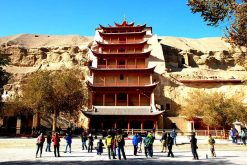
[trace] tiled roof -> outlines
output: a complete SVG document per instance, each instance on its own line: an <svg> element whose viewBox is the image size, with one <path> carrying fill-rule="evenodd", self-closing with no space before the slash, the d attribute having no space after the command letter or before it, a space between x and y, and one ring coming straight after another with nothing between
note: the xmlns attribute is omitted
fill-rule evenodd
<svg viewBox="0 0 247 165"><path fill-rule="evenodd" d="M147 116L152 115L152 116L161 114L165 111L159 111L157 110L151 111L151 107L149 106L94 106L94 108L87 111L82 111L86 116L89 115L113 115L132 116Z"/></svg>

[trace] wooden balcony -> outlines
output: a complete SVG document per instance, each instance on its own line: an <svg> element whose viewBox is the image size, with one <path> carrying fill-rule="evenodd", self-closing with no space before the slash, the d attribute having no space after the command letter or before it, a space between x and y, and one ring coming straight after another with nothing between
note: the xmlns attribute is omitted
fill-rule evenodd
<svg viewBox="0 0 247 165"><path fill-rule="evenodd" d="M136 68L146 68L146 66L144 65L98 65L97 69L98 68L124 68L128 69L129 67L129 69Z"/></svg>
<svg viewBox="0 0 247 165"><path fill-rule="evenodd" d="M150 85L150 82L144 83L146 82L113 82L111 83L107 82L103 83L105 82L98 82L93 84L95 85L93 86L107 86L111 87L111 86L128 87L139 86L143 86Z"/></svg>
<svg viewBox="0 0 247 165"><path fill-rule="evenodd" d="M146 41L142 39L135 39L137 40L131 39L132 40L128 39L126 40L110 40L112 41L105 40L104 42L108 44L127 44L131 43L130 44L134 43L138 43Z"/></svg>

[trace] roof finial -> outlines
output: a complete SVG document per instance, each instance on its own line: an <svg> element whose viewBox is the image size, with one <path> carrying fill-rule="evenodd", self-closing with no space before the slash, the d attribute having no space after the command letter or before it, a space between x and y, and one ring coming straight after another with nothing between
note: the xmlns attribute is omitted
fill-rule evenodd
<svg viewBox="0 0 247 165"><path fill-rule="evenodd" d="M126 21L126 17L124 13L124 17L123 21Z"/></svg>

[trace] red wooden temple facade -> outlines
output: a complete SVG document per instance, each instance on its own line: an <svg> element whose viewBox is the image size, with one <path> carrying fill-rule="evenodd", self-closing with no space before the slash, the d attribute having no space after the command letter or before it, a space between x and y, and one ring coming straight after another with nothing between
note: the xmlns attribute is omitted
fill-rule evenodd
<svg viewBox="0 0 247 165"><path fill-rule="evenodd" d="M154 72L155 67L150 67L148 64L148 60L151 51L147 42L152 34L152 28L145 25L139 25L135 26L134 23L128 23L124 20L121 24L115 23L115 26L111 26L105 27L101 25L96 29L96 33L94 43L91 48L92 56L92 63L89 67L90 73L87 83L89 90L89 109L83 112L88 119L88 128L97 129L108 129L112 128L131 129L152 129L157 127L158 116L162 114L162 111L158 111L155 107L154 96L153 91L157 84L157 83L153 81L152 75Z"/></svg>

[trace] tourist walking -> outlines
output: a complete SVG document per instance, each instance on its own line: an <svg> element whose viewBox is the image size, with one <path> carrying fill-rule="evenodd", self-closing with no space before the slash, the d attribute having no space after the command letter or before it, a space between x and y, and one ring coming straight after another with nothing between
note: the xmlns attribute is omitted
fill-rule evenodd
<svg viewBox="0 0 247 165"><path fill-rule="evenodd" d="M87 136L85 132L84 131L81 135L82 149L83 151L85 147L86 151L87 150L87 146L86 142L87 140Z"/></svg>
<svg viewBox="0 0 247 165"><path fill-rule="evenodd" d="M93 134L89 134L88 139L88 152L92 152L93 148L93 143L94 139L92 135Z"/></svg>
<svg viewBox="0 0 247 165"><path fill-rule="evenodd" d="M60 145L60 138L58 133L55 133L52 138L52 140L54 147L54 153L55 157L60 157L59 149Z"/></svg>
<svg viewBox="0 0 247 165"><path fill-rule="evenodd" d="M153 143L153 137L151 133L147 133L149 134L145 134L144 142L144 146L145 156L147 157L150 156L148 157L153 157L153 153L152 149Z"/></svg>
<svg viewBox="0 0 247 165"><path fill-rule="evenodd" d="M114 156L115 157L117 153L116 149L117 151L116 138L115 140L116 136L116 130L111 132L112 134L111 135L113 140L112 141L112 148Z"/></svg>
<svg viewBox="0 0 247 165"><path fill-rule="evenodd" d="M214 157L216 157L215 148L215 139L213 138L211 134L209 134L208 143L210 147L211 156Z"/></svg>
<svg viewBox="0 0 247 165"><path fill-rule="evenodd" d="M144 144L144 152L146 157L148 157L150 155L149 152L148 148L149 146L149 142L150 144L148 137L147 138L147 133L145 133L143 142Z"/></svg>
<svg viewBox="0 0 247 165"><path fill-rule="evenodd" d="M132 139L132 143L134 148L134 156L137 156L138 142L138 136L136 132Z"/></svg>
<svg viewBox="0 0 247 165"><path fill-rule="evenodd" d="M243 129L241 131L241 136L242 144L245 145L246 145L246 131L247 130Z"/></svg>
<svg viewBox="0 0 247 165"><path fill-rule="evenodd" d="M162 136L160 140L160 141L162 144L162 148L161 152L167 152L167 132L166 134L165 130L163 130Z"/></svg>
<svg viewBox="0 0 247 165"><path fill-rule="evenodd" d="M103 153L103 149L104 143L103 145L102 139L99 139L99 142L97 144L97 149L96 147L97 153L97 155L101 155Z"/></svg>
<svg viewBox="0 0 247 165"><path fill-rule="evenodd" d="M231 128L230 133L232 139L232 143L233 143L237 144L237 140L238 132L235 128Z"/></svg>
<svg viewBox="0 0 247 165"><path fill-rule="evenodd" d="M197 151L198 147L197 144L197 138L195 138L195 134L193 134L190 141L191 145L192 155L193 153L193 158L194 160L198 160L199 159L198 156Z"/></svg>
<svg viewBox="0 0 247 165"><path fill-rule="evenodd" d="M176 144L176 141L177 133L175 129L173 129L171 133L172 134L170 134L173 139L173 144L177 145Z"/></svg>
<svg viewBox="0 0 247 165"><path fill-rule="evenodd" d="M167 135L167 141L168 153L168 157L171 157L169 156L174 157L174 155L172 151L173 142L174 142L172 137L171 136L169 132Z"/></svg>
<svg viewBox="0 0 247 165"><path fill-rule="evenodd" d="M138 137L139 150L138 152L141 153L142 151L142 143L143 139L140 132L139 134L138 132L138 136L137 139Z"/></svg>
<svg viewBox="0 0 247 165"><path fill-rule="evenodd" d="M72 138L71 134L67 133L66 134L66 138L65 136L66 143L66 147L64 153L67 153L67 149L69 146L69 153L71 153L71 148Z"/></svg>
<svg viewBox="0 0 247 165"><path fill-rule="evenodd" d="M108 135L105 140L105 143L107 147L108 155L108 156L110 160L112 155L113 159L116 159L114 153L113 154L113 149L112 144L113 146L113 140L114 140L110 134L110 133L109 131Z"/></svg>
<svg viewBox="0 0 247 165"><path fill-rule="evenodd" d="M36 159L40 150L40 158L42 155L43 144L45 140L45 139L42 133L40 133L40 134L37 138L37 144L36 142L37 147L36 154Z"/></svg>
<svg viewBox="0 0 247 165"><path fill-rule="evenodd" d="M51 148L50 150L51 146L51 135L49 134L48 133L47 138L46 142L47 142L46 148L46 152L51 152Z"/></svg>
<svg viewBox="0 0 247 165"><path fill-rule="evenodd" d="M126 157L124 149L125 143L125 141L121 130L118 130L117 133L115 140L117 148L118 154L118 159L121 160L121 153L124 159L125 161L126 159Z"/></svg>

